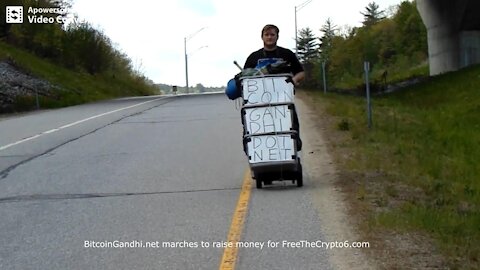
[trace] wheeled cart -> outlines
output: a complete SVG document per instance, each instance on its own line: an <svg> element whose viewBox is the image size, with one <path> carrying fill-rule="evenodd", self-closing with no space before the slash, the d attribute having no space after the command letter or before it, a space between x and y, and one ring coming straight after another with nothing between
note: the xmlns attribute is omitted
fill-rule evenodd
<svg viewBox="0 0 480 270"><path fill-rule="evenodd" d="M294 88L289 74L277 74L242 78L242 94L244 101L242 109L243 139L244 147L257 188L262 188L264 184L268 185L275 181L290 180L299 187L303 186L303 175L301 162L297 152L301 150L301 142L299 132L299 125L294 102Z"/></svg>
<svg viewBox="0 0 480 270"><path fill-rule="evenodd" d="M269 185L274 181L292 180L299 187L303 186L303 181L302 166L297 153L297 147L298 133L294 132L281 132L279 133L266 133L259 135L246 135L244 138L244 144L249 161L250 166L255 180L257 188L262 188L262 183Z"/></svg>

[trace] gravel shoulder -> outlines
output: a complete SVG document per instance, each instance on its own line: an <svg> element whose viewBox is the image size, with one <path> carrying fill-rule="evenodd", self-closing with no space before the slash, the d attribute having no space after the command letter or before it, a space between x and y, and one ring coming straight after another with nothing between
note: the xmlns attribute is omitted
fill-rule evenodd
<svg viewBox="0 0 480 270"><path fill-rule="evenodd" d="M336 184L339 176L333 159L329 152L328 143L325 139L324 126L321 125L321 120L316 112L307 102L308 96L299 91L296 101L297 109L299 114L304 153L302 158L305 170L306 182L305 184L312 196L314 205L322 219L325 241L351 242L369 242L368 238L363 240L356 230L356 223L349 215L349 207L346 198L347 194L341 191ZM335 249L331 254L331 259L333 266L337 269L378 269L375 264L366 253L366 249L342 248L344 249Z"/></svg>

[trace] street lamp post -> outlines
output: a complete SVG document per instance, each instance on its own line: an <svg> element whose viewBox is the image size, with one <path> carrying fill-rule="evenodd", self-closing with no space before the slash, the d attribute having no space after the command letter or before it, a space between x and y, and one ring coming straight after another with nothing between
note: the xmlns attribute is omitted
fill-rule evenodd
<svg viewBox="0 0 480 270"><path fill-rule="evenodd" d="M310 3L313 0L308 0L297 6L295 6L295 53L298 54L298 39L297 34L298 30L297 29L297 12Z"/></svg>
<svg viewBox="0 0 480 270"><path fill-rule="evenodd" d="M191 34L187 37L184 38L184 49L185 63L186 89L187 94L189 91L188 73L188 63L187 46L187 41L194 37L197 34L201 31L205 29L207 27L203 27L192 34Z"/></svg>
<svg viewBox="0 0 480 270"><path fill-rule="evenodd" d="M185 59L186 75L186 81L187 93L189 92L189 88L188 73L188 55L185 51ZM192 52L191 51L189 56L191 56L197 51L201 49L206 48L209 46L205 45L200 47L199 48Z"/></svg>
<svg viewBox="0 0 480 270"><path fill-rule="evenodd" d="M189 90L188 73L188 60L186 46L187 39L185 36L184 41L184 49L185 63L186 85L186 91L188 94Z"/></svg>

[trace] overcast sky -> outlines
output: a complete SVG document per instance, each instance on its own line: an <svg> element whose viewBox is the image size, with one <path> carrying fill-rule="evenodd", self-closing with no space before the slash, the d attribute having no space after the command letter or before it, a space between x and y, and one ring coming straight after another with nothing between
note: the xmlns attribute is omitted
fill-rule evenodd
<svg viewBox="0 0 480 270"><path fill-rule="evenodd" d="M280 29L278 45L294 50L295 44L295 6L300 6L306 0L244 0L240 1L222 0L173 0L167 1L137 0L126 5L114 0L75 0L71 11L79 15L80 19L85 19L109 36L116 46L130 57L137 68L156 83L185 86L185 71L184 38L196 33L187 43L189 85L194 86L198 83L208 86L222 86L240 70L232 64L236 59L242 66L249 54L263 46L260 35L262 27L266 24L276 24ZM298 29L309 27L313 30L316 36L321 36L320 28L328 17L340 28L345 25L360 26L363 19L361 13L371 0L337 0L331 1L313 0L297 13ZM402 0L376 0L382 10L399 4Z"/></svg>

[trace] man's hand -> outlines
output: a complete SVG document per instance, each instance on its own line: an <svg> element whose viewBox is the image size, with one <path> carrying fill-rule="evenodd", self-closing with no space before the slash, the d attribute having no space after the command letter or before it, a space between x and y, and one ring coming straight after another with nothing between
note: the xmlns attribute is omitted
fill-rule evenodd
<svg viewBox="0 0 480 270"><path fill-rule="evenodd" d="M300 82L298 80L298 78L297 80L294 76L292 79L292 84L293 82L294 86L299 86Z"/></svg>
<svg viewBox="0 0 480 270"><path fill-rule="evenodd" d="M298 73L293 76L292 80L295 86L301 85L299 84L304 80L305 76L305 72L303 71Z"/></svg>

